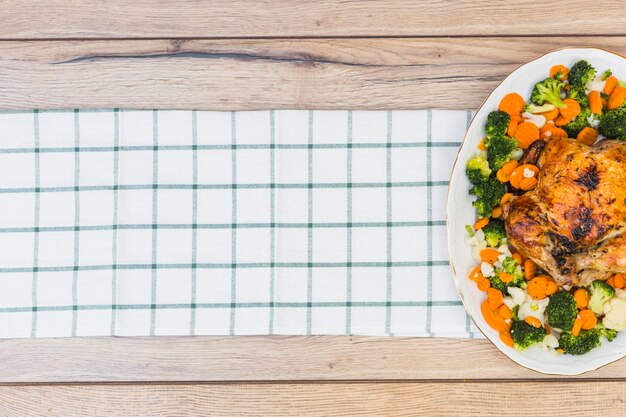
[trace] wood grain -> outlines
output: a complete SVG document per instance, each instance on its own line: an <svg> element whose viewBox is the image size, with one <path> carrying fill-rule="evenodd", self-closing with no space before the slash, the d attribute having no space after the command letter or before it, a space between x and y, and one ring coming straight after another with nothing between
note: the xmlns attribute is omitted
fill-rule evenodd
<svg viewBox="0 0 626 417"><path fill-rule="evenodd" d="M223 110L280 109L414 109L431 108L458 109L477 108L496 85L518 66L556 48L571 46L598 46L626 54L626 37L552 38L549 43L540 38L401 39L257 40L196 40L0 42L0 109L61 108L163 108Z"/></svg>
<svg viewBox="0 0 626 417"><path fill-rule="evenodd" d="M471 0L460 0L442 3L437 0L408 1L400 0L318 0L313 2L302 0L207 0L185 1L151 0L116 0L112 1L86 0L80 2L63 0L21 0L18 5L8 0L1 0L0 5L0 39L51 38L223 37L227 38L248 37L366 36L537 35L569 35L625 34L626 16L622 2L614 0L603 1L602 7L589 7L589 3L582 0L570 0L567 4L567 22L555 18L554 13L546 13L545 2L538 0L503 0L478 2Z"/></svg>
<svg viewBox="0 0 626 417"><path fill-rule="evenodd" d="M94 416L236 416L329 416L385 415L404 416L476 416L480 415L517 416L530 416L545 415L549 409L549 416L597 415L600 408L613 417L624 416L624 396L626 392L626 382L547 382L540 385L526 382L508 383L462 383L415 383L393 384L388 383L322 384L266 384L138 385L28 386L0 388L0 416L66 416L71 415Z"/></svg>
<svg viewBox="0 0 626 417"><path fill-rule="evenodd" d="M511 361L486 340L410 338L331 336L257 336L253 337L168 337L118 338L20 339L0 341L0 383L65 382L227 381L285 381L441 380L552 379L556 378L525 369ZM580 379L624 379L626 374L626 358L593 372L576 377Z"/></svg>

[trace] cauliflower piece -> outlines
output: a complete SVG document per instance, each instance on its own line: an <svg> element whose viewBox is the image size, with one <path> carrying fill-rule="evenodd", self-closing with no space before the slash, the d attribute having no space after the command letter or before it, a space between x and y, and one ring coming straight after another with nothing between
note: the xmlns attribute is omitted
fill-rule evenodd
<svg viewBox="0 0 626 417"><path fill-rule="evenodd" d="M526 118L528 121L536 125L538 127L536 128L541 128L545 125L546 121L546 117L540 114L535 114L528 112L524 112L523 114L522 112L522 117Z"/></svg>
<svg viewBox="0 0 626 417"><path fill-rule="evenodd" d="M494 268L492 265L486 262L482 262L481 265L481 273L482 273L484 277L492 277L494 274L495 269Z"/></svg>
<svg viewBox="0 0 626 417"><path fill-rule="evenodd" d="M606 83L606 80L603 81L600 77L596 77L596 78L589 81L587 83L585 87L586 93L587 94L592 91L603 91L604 88Z"/></svg>
<svg viewBox="0 0 626 417"><path fill-rule="evenodd" d="M521 304L518 313L518 319L523 320L527 317L531 316L537 318L544 326L545 322L545 310L549 302L549 298L547 297L541 300L534 300L529 296L525 294L525 300L523 304Z"/></svg>
<svg viewBox="0 0 626 417"><path fill-rule="evenodd" d="M558 347L559 346L559 342L557 338L554 334L550 334L545 337L543 341L536 345L538 346L538 347L546 349L552 350Z"/></svg>
<svg viewBox="0 0 626 417"><path fill-rule="evenodd" d="M549 334L545 336L543 341L536 344L532 347L546 351L550 354L555 356L559 354L556 350L559 345L559 341L557 337L553 334Z"/></svg>
<svg viewBox="0 0 626 417"><path fill-rule="evenodd" d="M520 160L523 155L524 151L523 149L519 148L517 149L512 151L510 155L511 159L518 160Z"/></svg>
<svg viewBox="0 0 626 417"><path fill-rule="evenodd" d="M612 298L606 303L605 303L603 308L605 316L602 323L609 329L612 329L618 331L622 331L626 330L626 299L617 296Z"/></svg>
<svg viewBox="0 0 626 417"><path fill-rule="evenodd" d="M482 229L480 229L474 233L474 236L467 236L465 239L465 243L470 246L472 246L480 244L485 241L485 235Z"/></svg>
<svg viewBox="0 0 626 417"><path fill-rule="evenodd" d="M600 119L597 119L593 113L587 118L588 123L592 128L597 129L600 122Z"/></svg>
<svg viewBox="0 0 626 417"><path fill-rule="evenodd" d="M524 290L520 288L516 287L508 287L508 291L510 295L509 297L504 297L503 302L508 307L512 310L516 306L518 306L524 303L526 299L526 294Z"/></svg>
<svg viewBox="0 0 626 417"><path fill-rule="evenodd" d="M507 256L508 257L512 256L512 255L509 248L508 249L508 244L502 244L497 250L502 254Z"/></svg>

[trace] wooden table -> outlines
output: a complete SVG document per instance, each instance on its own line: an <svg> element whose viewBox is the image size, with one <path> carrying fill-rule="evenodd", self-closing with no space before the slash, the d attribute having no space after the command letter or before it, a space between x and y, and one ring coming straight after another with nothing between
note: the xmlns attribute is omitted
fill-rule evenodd
<svg viewBox="0 0 626 417"><path fill-rule="evenodd" d="M626 55L626 10L620 1L606 1L596 4L572 0L560 7L541 1L407 1L200 0L192 1L138 0L63 0L0 2L0 108L114 107L231 110L294 108L307 109L364 109L477 108L490 91L517 66L550 50L568 46L598 46ZM361 414L432 415L540 415L549 407L551 415L597 415L600 406L613 416L624 412L626 359L576 378L548 377L517 366L485 340L428 339L318 336L310 337L86 338L82 339L0 340L0 416L139 415L357 415ZM555 16L567 9L566 21Z"/></svg>

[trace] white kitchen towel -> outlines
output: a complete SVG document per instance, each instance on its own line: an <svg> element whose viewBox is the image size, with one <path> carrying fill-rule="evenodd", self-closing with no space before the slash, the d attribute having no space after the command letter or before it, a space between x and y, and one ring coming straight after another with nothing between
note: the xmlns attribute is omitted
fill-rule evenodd
<svg viewBox="0 0 626 417"><path fill-rule="evenodd" d="M42 337L122 335L356 334L477 337L456 292L448 260L445 232L445 200L451 168L464 133L472 115L470 111L272 111L245 112L140 111L116 110L10 111L0 112L0 337Z"/></svg>

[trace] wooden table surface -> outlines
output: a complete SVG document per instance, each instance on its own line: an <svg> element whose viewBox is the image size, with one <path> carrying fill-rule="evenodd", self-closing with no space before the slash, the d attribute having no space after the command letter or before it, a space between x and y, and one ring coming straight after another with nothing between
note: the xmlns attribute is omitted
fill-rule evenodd
<svg viewBox="0 0 626 417"><path fill-rule="evenodd" d="M557 3L533 0L515 1L303 0L160 0L0 1L0 105L1 109L101 107L231 110L295 108L302 109L474 109L505 76L521 64L551 50L569 46L597 46L626 55L626 9L620 1L604 1L596 6L579 0ZM549 408L551 415L597 415L602 408L611 417L624 414L626 359L579 377L567 378L544 376L516 365L485 340L427 339L341 336L279 337L96 338L0 340L0 416L49 416L320 415L541 415ZM566 11L567 19L556 17Z"/></svg>

